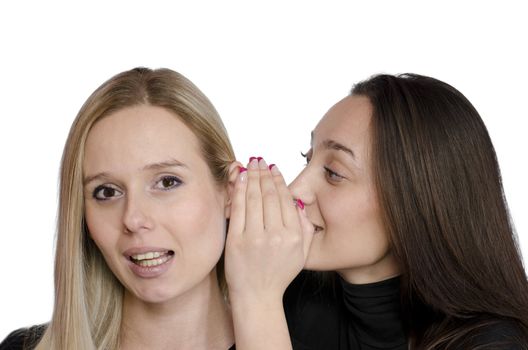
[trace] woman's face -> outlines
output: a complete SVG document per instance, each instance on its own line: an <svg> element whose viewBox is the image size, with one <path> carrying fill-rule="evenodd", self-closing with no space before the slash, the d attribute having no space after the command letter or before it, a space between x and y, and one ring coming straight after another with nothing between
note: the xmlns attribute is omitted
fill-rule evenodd
<svg viewBox="0 0 528 350"><path fill-rule="evenodd" d="M371 166L371 137L370 126L372 107L367 97L359 96L348 96L332 107L318 124L312 134L311 147L307 155L307 165L290 186L293 195L304 201L307 214L316 229L305 267L312 270L337 271L347 280L352 283L368 283L381 280L398 274L396 264L389 248L388 236L383 227L375 191Z"/></svg>
<svg viewBox="0 0 528 350"><path fill-rule="evenodd" d="M160 107L142 105L120 110L97 122L89 133L86 143L83 171L86 221L92 238L102 253L110 269L132 295L146 302L162 302L192 291L209 279L215 278L215 268L224 247L225 231L225 211L227 191L216 184L206 163L202 156L197 138L175 115Z"/></svg>

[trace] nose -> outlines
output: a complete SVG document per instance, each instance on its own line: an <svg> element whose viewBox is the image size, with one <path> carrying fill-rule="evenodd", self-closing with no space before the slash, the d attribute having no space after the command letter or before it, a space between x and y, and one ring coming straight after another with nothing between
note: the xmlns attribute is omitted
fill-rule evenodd
<svg viewBox="0 0 528 350"><path fill-rule="evenodd" d="M153 228L153 221L150 215L151 210L149 209L148 200L137 195L132 195L127 192L126 206L125 210L123 214L123 223L125 232L132 233L136 233L147 232Z"/></svg>
<svg viewBox="0 0 528 350"><path fill-rule="evenodd" d="M311 186L312 182L310 180L310 170L308 166L294 179L294 181L288 186L294 198L299 199L303 201L305 205L309 205L315 203L315 195L313 190L313 186Z"/></svg>

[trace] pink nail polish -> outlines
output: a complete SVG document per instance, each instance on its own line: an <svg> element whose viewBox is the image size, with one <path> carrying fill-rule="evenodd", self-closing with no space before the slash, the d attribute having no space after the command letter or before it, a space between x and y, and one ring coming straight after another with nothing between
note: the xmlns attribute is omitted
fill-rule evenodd
<svg viewBox="0 0 528 350"><path fill-rule="evenodd" d="M272 168L276 166L275 164L270 164L269 167L270 172Z"/></svg>
<svg viewBox="0 0 528 350"><path fill-rule="evenodd" d="M256 157L251 157L249 158L249 162L250 162L255 159L259 159Z"/></svg>
<svg viewBox="0 0 528 350"><path fill-rule="evenodd" d="M243 173L243 172L247 171L247 168L243 167L239 167L239 173Z"/></svg>
<svg viewBox="0 0 528 350"><path fill-rule="evenodd" d="M259 161L263 159L262 157L257 157L258 162Z"/></svg>
<svg viewBox="0 0 528 350"><path fill-rule="evenodd" d="M296 204L297 202L297 205L299 208L304 209L305 206L302 200L301 199L297 199Z"/></svg>

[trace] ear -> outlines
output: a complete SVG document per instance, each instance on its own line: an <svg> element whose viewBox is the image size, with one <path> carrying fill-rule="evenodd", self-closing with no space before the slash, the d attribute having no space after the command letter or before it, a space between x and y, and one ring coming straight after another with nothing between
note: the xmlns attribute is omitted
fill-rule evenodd
<svg viewBox="0 0 528 350"><path fill-rule="evenodd" d="M227 194L225 206L225 217L230 219L231 200L234 189L235 183L240 171L238 170L244 165L238 161L234 161L229 167L229 171L227 187Z"/></svg>

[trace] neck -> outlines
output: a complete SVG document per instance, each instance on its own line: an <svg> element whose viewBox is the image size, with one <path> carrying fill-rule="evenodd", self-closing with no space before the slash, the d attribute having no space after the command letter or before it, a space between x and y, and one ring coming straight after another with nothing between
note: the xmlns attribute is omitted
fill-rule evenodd
<svg viewBox="0 0 528 350"><path fill-rule="evenodd" d="M125 292L121 330L121 349L129 350L150 348L155 349L211 349L226 350L234 343L234 339L231 315L218 286L215 269L211 274L197 286L171 300L160 303L146 303L127 291Z"/></svg>
<svg viewBox="0 0 528 350"><path fill-rule="evenodd" d="M339 270L336 272L347 282L353 284L365 284L378 282L400 275L400 270L396 261L392 253L388 252L386 255L372 264L363 266Z"/></svg>

